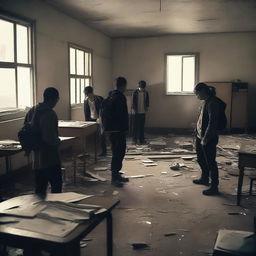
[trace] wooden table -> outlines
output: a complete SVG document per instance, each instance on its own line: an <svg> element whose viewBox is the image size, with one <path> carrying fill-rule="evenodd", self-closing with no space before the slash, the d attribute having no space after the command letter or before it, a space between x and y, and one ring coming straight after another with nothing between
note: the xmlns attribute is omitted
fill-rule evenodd
<svg viewBox="0 0 256 256"><path fill-rule="evenodd" d="M86 162L85 158L86 152L86 138L91 135L95 136L94 137L94 153L95 161L97 161L97 157L98 133L98 124L95 122L72 121L66 121L60 120L59 123L59 135L62 136L70 136L77 137L79 141L79 143L80 149L83 154L84 158L83 156L84 171L86 171Z"/></svg>
<svg viewBox="0 0 256 256"><path fill-rule="evenodd" d="M99 225L102 221L106 220L106 229L107 251L108 256L113 256L113 240L112 217L112 210L121 202L118 200L114 200L111 198L107 199L104 197L91 197L80 202L82 203L97 204L107 209L107 211L93 217L89 220L85 222L80 224L70 233L65 237L59 237L53 234L51 235L47 235L40 233L18 229L13 228L12 224L0 225L0 240L2 245L29 250L44 250L52 253L59 256L80 256L80 241Z"/></svg>
<svg viewBox="0 0 256 256"><path fill-rule="evenodd" d="M252 168L256 168L256 143L254 144L250 143L248 144L242 143L242 144L238 153L239 159L238 168L239 166L239 177L238 181L237 198L237 205L239 206L241 201L242 191L243 180L244 174L244 169L247 167Z"/></svg>
<svg viewBox="0 0 256 256"><path fill-rule="evenodd" d="M5 158L6 170L6 174L10 174L9 173L11 170L11 156L15 155L16 154L21 152L22 150L22 149L20 145L19 141L11 140L7 140L7 139L5 140L1 140L0 143L0 157L4 157Z"/></svg>
<svg viewBox="0 0 256 256"><path fill-rule="evenodd" d="M59 137L61 141L59 150L60 150L61 159L66 152L70 154L71 154L73 163L73 178L75 184L76 182L77 164L76 153L74 148L75 142L76 144L77 138L76 137Z"/></svg>

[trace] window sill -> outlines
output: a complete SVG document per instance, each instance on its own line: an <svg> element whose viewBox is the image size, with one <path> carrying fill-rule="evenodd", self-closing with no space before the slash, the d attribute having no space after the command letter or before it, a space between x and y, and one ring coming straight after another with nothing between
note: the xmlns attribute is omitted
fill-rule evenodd
<svg viewBox="0 0 256 256"><path fill-rule="evenodd" d="M20 118L24 118L26 114L29 110L31 108L27 108L25 109L15 109L5 110L0 111L0 122L8 121Z"/></svg>
<svg viewBox="0 0 256 256"><path fill-rule="evenodd" d="M71 109L79 109L83 107L83 103L79 103L81 104L73 104L71 105Z"/></svg>
<svg viewBox="0 0 256 256"><path fill-rule="evenodd" d="M181 92L176 92L178 93L167 93L164 95L169 96L195 96L195 94L194 93L184 92L185 93Z"/></svg>

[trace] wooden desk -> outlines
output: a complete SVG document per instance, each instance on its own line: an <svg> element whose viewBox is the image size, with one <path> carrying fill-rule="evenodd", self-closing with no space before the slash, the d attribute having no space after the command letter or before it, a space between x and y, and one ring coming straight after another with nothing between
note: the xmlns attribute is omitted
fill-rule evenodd
<svg viewBox="0 0 256 256"><path fill-rule="evenodd" d="M75 184L76 182L77 164L76 157L76 153L74 148L75 142L76 144L77 138L75 137L59 137L61 141L59 150L60 150L61 159L66 152L71 153L72 157L73 165L73 178Z"/></svg>
<svg viewBox="0 0 256 256"><path fill-rule="evenodd" d="M255 256L256 254L256 248L255 237L250 237L255 233L251 232L244 231L230 230L219 230L217 238L215 244L214 249L213 256Z"/></svg>
<svg viewBox="0 0 256 256"><path fill-rule="evenodd" d="M107 211L93 217L89 220L80 224L70 233L65 237L60 237L53 235L47 235L40 233L28 231L20 229L16 229L12 227L13 224L0 225L0 240L2 245L11 246L16 248L27 249L44 250L52 253L59 256L80 256L80 241L90 233L96 227L103 221L106 220L107 255L112 256L113 254L113 240L112 217L112 210L121 202L110 198L103 198L91 197L80 202L82 203L97 204L107 209Z"/></svg>
<svg viewBox="0 0 256 256"><path fill-rule="evenodd" d="M239 206L241 201L242 191L243 179L244 175L244 171L245 167L256 168L256 141L255 144L247 144L243 143L240 148L238 155L239 155L239 164L238 162L239 172L238 186L237 193L237 205Z"/></svg>
<svg viewBox="0 0 256 256"><path fill-rule="evenodd" d="M6 168L6 174L8 174L11 170L11 156L16 154L22 151L22 149L20 145L19 141L11 140L1 140L0 143L0 157L4 157L5 158Z"/></svg>
<svg viewBox="0 0 256 256"><path fill-rule="evenodd" d="M98 128L98 124L95 122L72 121L66 121L60 120L59 123L59 135L62 136L70 136L77 137L79 141L79 143L80 149L84 156L83 158L84 168L84 172L86 169L86 163L85 159L86 149L86 138L90 135L94 135L94 142L95 140L94 147L94 153L95 161L97 161L97 156Z"/></svg>

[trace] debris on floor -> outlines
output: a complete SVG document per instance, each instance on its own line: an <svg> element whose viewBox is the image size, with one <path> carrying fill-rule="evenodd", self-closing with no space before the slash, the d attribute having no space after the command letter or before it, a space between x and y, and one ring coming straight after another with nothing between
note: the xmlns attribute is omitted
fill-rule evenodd
<svg viewBox="0 0 256 256"><path fill-rule="evenodd" d="M174 232L170 232L172 233L165 233L164 235L165 237L176 236L178 234Z"/></svg>
<svg viewBox="0 0 256 256"><path fill-rule="evenodd" d="M134 250L147 249L149 248L149 245L143 242L139 242L141 243L133 243L131 244Z"/></svg>
<svg viewBox="0 0 256 256"><path fill-rule="evenodd" d="M107 171L108 169L108 167L98 167L94 168L94 171Z"/></svg>
<svg viewBox="0 0 256 256"><path fill-rule="evenodd" d="M146 174L144 175L135 175L127 176L125 177L131 179L136 178L142 178L154 176L153 174Z"/></svg>

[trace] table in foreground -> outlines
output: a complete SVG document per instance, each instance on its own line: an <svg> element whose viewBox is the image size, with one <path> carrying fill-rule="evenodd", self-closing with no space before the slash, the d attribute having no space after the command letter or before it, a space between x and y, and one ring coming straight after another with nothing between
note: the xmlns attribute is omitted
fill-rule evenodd
<svg viewBox="0 0 256 256"><path fill-rule="evenodd" d="M58 125L59 129L59 135L62 136L70 136L77 137L79 140L79 144L81 151L85 157L86 152L86 138L91 135L94 135L94 152L95 162L97 159L98 129L98 124L95 122L72 121L66 121L60 120ZM86 165L85 158L84 156L83 158L84 170L86 169Z"/></svg>
<svg viewBox="0 0 256 256"><path fill-rule="evenodd" d="M256 254L256 237L254 233L252 232L243 231L231 230L219 230L217 238L215 244L214 249L213 256L255 256Z"/></svg>
<svg viewBox="0 0 256 256"><path fill-rule="evenodd" d="M0 238L1 244L12 247L19 248L27 250L44 250L52 253L59 256L80 256L80 241L92 231L96 227L103 221L106 220L107 255L112 256L113 254L113 239L112 216L112 210L121 202L118 200L114 200L111 198L92 197L84 200L79 203L87 203L96 204L100 205L108 210L98 215L93 216L91 219L78 225L78 226L65 237L59 237L53 234L52 235L48 235L40 233L40 231L36 232L28 231L12 227L12 224L4 225L0 225Z"/></svg>
<svg viewBox="0 0 256 256"><path fill-rule="evenodd" d="M0 143L0 158L3 157L5 158L6 170L6 174L8 174L11 170L11 156L12 156L16 154L21 152L22 150L21 146L20 145L19 141L14 140L10 140L6 139L7 140L1 140ZM29 162L29 159L28 160Z"/></svg>
<svg viewBox="0 0 256 256"><path fill-rule="evenodd" d="M238 162L239 171L239 175L237 193L237 205L239 206L241 201L242 191L243 181L244 173L244 169L247 167L252 168L256 168L256 148L255 144L250 143L248 144L242 143L238 154L238 158L239 164Z"/></svg>

